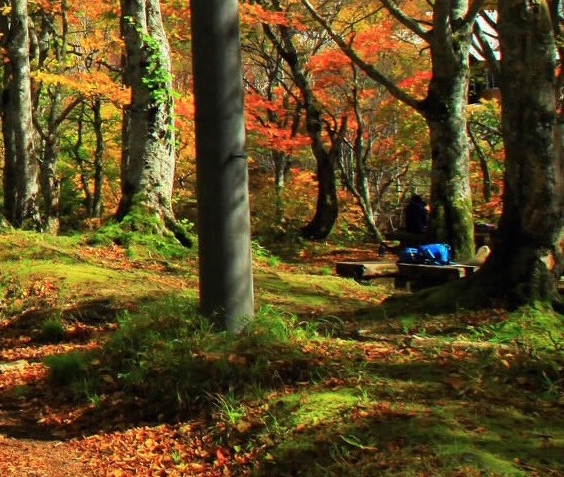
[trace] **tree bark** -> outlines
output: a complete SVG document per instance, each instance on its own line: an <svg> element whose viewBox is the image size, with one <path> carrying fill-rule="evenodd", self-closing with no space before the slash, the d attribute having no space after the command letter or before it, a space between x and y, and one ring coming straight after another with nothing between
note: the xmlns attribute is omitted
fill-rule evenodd
<svg viewBox="0 0 564 477"><path fill-rule="evenodd" d="M172 195L175 163L172 82L170 50L161 16L159 0L121 0L121 29L125 47L123 78L125 85L131 88L131 102L124 112L123 125L123 145L121 175L121 188L122 196L116 214L118 220L122 219L136 208L145 213L156 214L183 244L189 245L189 239L182 232L175 219L172 207Z"/></svg>
<svg viewBox="0 0 564 477"><path fill-rule="evenodd" d="M103 163L104 141L102 130L103 122L101 111L102 101L98 98L94 98L89 105L83 100L79 109L76 121L76 140L72 148L73 154L80 173L80 180L84 197L83 201L86 211L87 217L92 218L100 218L102 210ZM85 123L87 117L86 108L92 110L92 126L96 139L96 145L92 162L85 160L83 149L83 142Z"/></svg>
<svg viewBox="0 0 564 477"><path fill-rule="evenodd" d="M494 298L506 298L514 305L557 299L556 283L563 270L564 222L564 160L557 118L556 97L556 48L553 24L557 19L551 18L547 0L541 0L533 4L526 0L504 0L499 2L499 35L502 54L501 69L502 123L506 155L503 202L504 206L499 225L499 235L490 257L477 278L492 285L490 295Z"/></svg>
<svg viewBox="0 0 564 477"><path fill-rule="evenodd" d="M467 53L467 45L460 45L460 49L466 48L466 53L461 53L462 58L454 58L442 60L444 55L437 55L433 61L433 74L425 104L421 111L429 127L431 151L430 235L435 241L449 243L457 260L465 259L474 255L475 251L473 229L472 200L469 172L469 148L466 127L466 115L468 76ZM451 74L445 79L447 69L451 69Z"/></svg>
<svg viewBox="0 0 564 477"><path fill-rule="evenodd" d="M289 154L283 151L271 150L270 153L274 167L274 180L276 196L276 215L277 225L283 224L285 220L285 212L284 191L292 162L292 160Z"/></svg>
<svg viewBox="0 0 564 477"><path fill-rule="evenodd" d="M432 77L429 84L427 96L418 110L426 120L430 135L431 157L430 237L436 241L448 243L453 251L454 258L458 260L467 259L473 256L475 252L472 207L472 197L469 172L469 149L466 119L466 112L469 78L469 48L471 43L474 18L469 10L468 1L460 0L450 2L439 0L433 6L433 28L427 36L430 46L432 69Z"/></svg>
<svg viewBox="0 0 564 477"><path fill-rule="evenodd" d="M3 130L6 147L4 182L4 193L5 197L4 212L7 219L14 227L39 230L40 220L37 202L38 196L38 165L32 115L32 102L29 53L30 47L27 6L27 0L13 0L4 4L11 7L9 21L3 20L2 25L10 64L3 71L11 76L6 77L3 95Z"/></svg>
<svg viewBox="0 0 564 477"><path fill-rule="evenodd" d="M238 5L236 0L192 0L191 5L193 67L194 77L196 139L199 256L200 284L200 308L203 313L216 319L220 327L235 332L240 331L254 314L254 302L252 272L248 175L245 150L244 102L239 29Z"/></svg>
<svg viewBox="0 0 564 477"><path fill-rule="evenodd" d="M52 234L58 234L60 227L60 195L61 185L58 170L58 163L60 152L60 129L61 125L75 107L81 102L81 98L76 98L70 103L63 107L62 85L58 84L48 85L38 84L34 92L33 105L34 111L34 125L41 140L38 145L40 191L42 200L40 210L42 222L42 230ZM33 37L32 58L39 68L43 68L51 50L45 45L53 45L54 55L58 65L66 65L68 42L67 0L62 0L61 5L60 17L61 23L61 31L60 35L55 32L53 26L56 22L55 13L41 11L41 28L39 32L39 38Z"/></svg>

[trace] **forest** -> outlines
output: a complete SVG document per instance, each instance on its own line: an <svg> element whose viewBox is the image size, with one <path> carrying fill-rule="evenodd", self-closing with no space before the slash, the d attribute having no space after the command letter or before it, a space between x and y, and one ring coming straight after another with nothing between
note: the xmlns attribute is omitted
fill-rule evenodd
<svg viewBox="0 0 564 477"><path fill-rule="evenodd" d="M2 172L0 255L0 473L7 476L448 476L564 476L563 357L564 173L562 147L562 6L560 0L451 1L351 0L132 0L85 2L30 0L3 0L0 22L2 97L0 101ZM476 226L495 226L489 258L469 277L417 290L397 288L397 245L387 238L405 227L404 207L413 193L429 202L428 239L449 245L455 261L465 262L476 253ZM391 272L367 279L341 276L334 267L339 261L380 264Z"/></svg>

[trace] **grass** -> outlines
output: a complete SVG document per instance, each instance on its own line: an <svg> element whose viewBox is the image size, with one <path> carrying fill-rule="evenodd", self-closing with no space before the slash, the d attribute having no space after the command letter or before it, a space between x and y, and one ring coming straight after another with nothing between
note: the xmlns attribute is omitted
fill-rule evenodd
<svg viewBox="0 0 564 477"><path fill-rule="evenodd" d="M146 406L159 415L169 414L173 406L177 417L196 407L209 413L217 440L237 452L262 448L259 463L253 466L254 476L280 475L333 476L381 475L386 476L420 475L424 471L440 476L459 475L528 476L527 468L547 468L546 461L556 464L564 442L563 418L544 411L558 408L556 397L543 394L540 380L533 383L543 404L529 400L532 381L521 381L525 357L517 347L508 352L494 348L472 349L470 338L475 339L475 333L468 334L468 348L454 352L450 338L433 345L434 351L399 343L378 349L384 355L368 360L357 343L318 333L316 325L267 306L250 328L237 337L217 332L190 306L181 301L142 311L137 316L126 316L119 331L109 340L101 355L112 356L103 366L125 380L128 394L147 398ZM527 361L553 370L553 364L526 354ZM414 318L397 320L402 329L414 327Z"/></svg>
<svg viewBox="0 0 564 477"><path fill-rule="evenodd" d="M56 318L51 318L44 321L41 325L40 332L40 336L43 341L54 343L58 343L62 341L65 337L67 333L65 326L60 319Z"/></svg>
<svg viewBox="0 0 564 477"><path fill-rule="evenodd" d="M64 406L78 406L82 401L93 413L86 432L84 422L77 435L157 422L191 423L206 430L204 454L214 455L219 447L232 460L231 475L275 476L521 476L564 475L564 414L561 407L564 376L562 317L538 305L509 313L503 310L455 311L451 313L402 313L380 304L392 291L386 282L364 285L328 274L328 265L310 274L303 262L297 270L255 243L255 282L258 309L256 319L240 334L232 335L216 329L212 322L198 313L195 260L158 252L117 255L114 245L96 247L81 245L75 238L44 241L27 234L2 236L0 242L10 243L3 258L7 270L0 285L5 313L4 335L17 337L31 330L39 330L43 343L67 342L64 313L69 301L75 306L101 298L122 311L109 313L101 307L95 320L76 312L72 319L83 325L101 324L99 347L85 351L60 351L44 360L49 370L48 386L69 398ZM24 323L21 311L32 307L45 310L40 321ZM6 391L21 399L32 397L35 388L18 384ZM169 458L178 465L188 462L177 449ZM22 267L18 268L14 248L21 244Z"/></svg>

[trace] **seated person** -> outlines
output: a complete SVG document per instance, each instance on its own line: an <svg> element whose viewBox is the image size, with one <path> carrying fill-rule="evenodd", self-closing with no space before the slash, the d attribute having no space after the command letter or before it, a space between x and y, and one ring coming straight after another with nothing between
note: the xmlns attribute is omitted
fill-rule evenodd
<svg viewBox="0 0 564 477"><path fill-rule="evenodd" d="M428 211L425 202L420 195L414 194L411 198L404 210L405 216L406 231L410 233L423 233L426 231L428 223Z"/></svg>

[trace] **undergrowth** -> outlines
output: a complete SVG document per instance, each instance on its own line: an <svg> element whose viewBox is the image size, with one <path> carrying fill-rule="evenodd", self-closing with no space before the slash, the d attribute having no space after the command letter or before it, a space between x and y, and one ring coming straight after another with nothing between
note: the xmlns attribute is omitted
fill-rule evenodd
<svg viewBox="0 0 564 477"><path fill-rule="evenodd" d="M314 325L297 321L296 317L283 315L268 308L259 313L249 326L237 335L215 330L212 322L199 314L193 301L179 297L147 305L136 314L126 313L119 319L119 328L105 343L88 374L111 374L129 396L143 396L154 415L180 414L185 410L197 405L211 394L235 392L239 395L247 394L250 388L270 389L291 383L297 379L306 380L327 370L311 365L312 351L305 352L303 346L321 338ZM49 358L48 364L51 368L56 382L64 381L60 376L72 375L76 369L76 359L64 356ZM84 376L82 372L76 374L80 381ZM67 374L64 369L67 365L71 368Z"/></svg>
<svg viewBox="0 0 564 477"><path fill-rule="evenodd" d="M562 390L562 360L558 353L560 338L553 337L525 346L516 345L513 326L545 322L544 332L554 333L560 317L544 315L540 320L537 310L524 310L482 330L475 327L468 336L483 339L490 329L500 326L491 336L495 342L504 328L507 332L504 347L513 340L511 349L493 347L453 353L450 364L437 369L436 360L445 355L449 341L420 350L404 344L387 350L387 355L372 363L354 342L340 340L328 330L326 319L301 320L297 316L265 306L242 333L235 335L216 330L212 322L198 313L195 300L179 296L147 304L134 313L123 313L117 330L97 352L56 356L47 359L53 384L64 385L102 412L108 383L117 384L129 400L142 404L145 418L178 419L203 410L214 422L212 433L219 444L243 459L246 454L261 449L262 461L248 464L254 476L284 475L327 476L396 476L425 474L425 469L438 476L470 475L528 476L519 464L521 458L540 466L539 455L529 445L528 435L512 436L507 445L509 420L526 426L532 421L526 406L517 398L514 405L483 411L488 399L514 399L535 389L544 389L545 404L556 403ZM540 435L550 435L555 447L543 452L552 457L564 442L564 434L549 420L538 417L533 419ZM406 321L399 319L398 324L407 334L417 327L415 316Z"/></svg>
<svg viewBox="0 0 564 477"><path fill-rule="evenodd" d="M255 243L253 253L263 267L255 276L261 309L242 332L235 335L216 329L213 321L199 314L193 290L155 295L136 303L118 317L118 325L95 351L57 355L47 359L52 385L68 390L70 396L88 404L99 417L116 412L133 422L188 422L195 416L204 420L209 441L237 464L242 476L358 476L518 476L563 475L564 423L561 410L564 385L562 317L548 309L533 306L511 313L500 310L467 311L460 309L448 314L424 313L395 314L364 302L384 288L357 284L337 277L310 276L278 268L277 258ZM50 324L43 323L43 335L57 334L56 315ZM355 333L361 323L364 333Z"/></svg>

